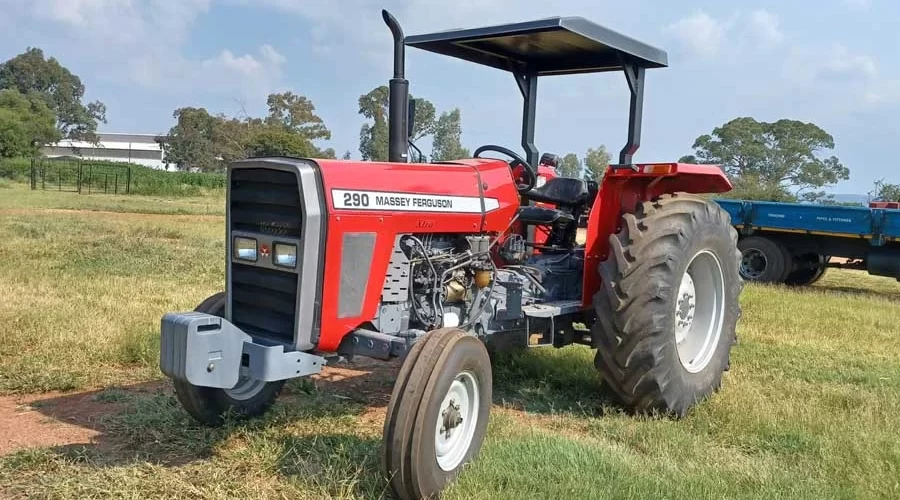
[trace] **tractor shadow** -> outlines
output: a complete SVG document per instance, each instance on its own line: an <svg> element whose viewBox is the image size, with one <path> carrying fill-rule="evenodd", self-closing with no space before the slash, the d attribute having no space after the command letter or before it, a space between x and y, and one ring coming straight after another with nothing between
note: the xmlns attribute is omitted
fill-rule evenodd
<svg viewBox="0 0 900 500"><path fill-rule="evenodd" d="M882 278L885 280L891 280L886 282L884 287L877 289L872 289L870 285L866 284L855 285L851 283L834 284L830 283L820 283L815 285L810 289L822 293L835 293L849 295L867 299L875 299L896 301L900 300L900 288L894 284L890 278Z"/></svg>
<svg viewBox="0 0 900 500"><path fill-rule="evenodd" d="M275 406L262 417L228 422L219 428L199 425L180 407L170 383L166 380L85 392L30 397L29 412L37 413L46 425L62 425L84 431L74 439L39 444L53 455L92 468L125 467L147 463L165 467L179 467L202 461L233 460L234 450L250 462L274 463L277 474L327 495L346 496L347 492L366 498L387 498L387 483L381 471L382 429L387 405L401 363L358 358L352 364L332 366L315 378L289 381ZM498 407L531 413L602 416L607 399L587 348L568 348L556 350L513 351L494 355L494 402Z"/></svg>
<svg viewBox="0 0 900 500"><path fill-rule="evenodd" d="M494 380L494 404L529 413L593 417L602 416L615 407L614 396L603 382L593 363L594 351L584 346L573 345L560 349L550 347L521 349L496 353L492 357Z"/></svg>

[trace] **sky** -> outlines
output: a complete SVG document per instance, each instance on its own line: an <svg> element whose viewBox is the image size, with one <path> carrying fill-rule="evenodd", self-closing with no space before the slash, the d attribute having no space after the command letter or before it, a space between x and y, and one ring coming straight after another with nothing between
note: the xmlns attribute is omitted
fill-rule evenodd
<svg viewBox="0 0 900 500"><path fill-rule="evenodd" d="M364 119L358 112L358 97L391 78L391 37L380 16L383 7L397 16L407 35L561 16L579 16L667 51L670 67L648 70L641 146L635 162L673 161L690 152L695 138L738 116L751 116L759 120L795 119L818 124L835 138L834 154L851 170L851 178L828 190L834 193L867 193L877 178L900 184L900 170L891 158L900 139L900 4L894 0L684 1L646 0L452 0L0 0L0 61L38 46L81 78L87 89L86 99L105 102L108 121L100 131L163 134L175 123L172 114L177 107L194 106L230 116L264 116L266 95L287 90L310 97L333 136L319 145L358 156L359 131ZM520 150L521 97L511 74L414 49L407 50L407 75L413 95L431 100L440 112L461 108L464 143L470 150L488 142ZM605 145L616 156L626 137L629 92L623 74L606 73L545 78L539 83L536 143L542 152L583 154L590 147Z"/></svg>

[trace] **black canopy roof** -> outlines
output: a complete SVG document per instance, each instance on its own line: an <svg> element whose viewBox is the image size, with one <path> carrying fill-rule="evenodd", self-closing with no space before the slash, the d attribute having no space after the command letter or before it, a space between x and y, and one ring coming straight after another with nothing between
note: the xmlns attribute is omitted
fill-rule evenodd
<svg viewBox="0 0 900 500"><path fill-rule="evenodd" d="M667 67L667 56L666 52L611 30L580 17L555 17L548 19L472 29L462 29L404 37L406 45L504 70L543 76L623 70L625 66L644 68Z"/></svg>

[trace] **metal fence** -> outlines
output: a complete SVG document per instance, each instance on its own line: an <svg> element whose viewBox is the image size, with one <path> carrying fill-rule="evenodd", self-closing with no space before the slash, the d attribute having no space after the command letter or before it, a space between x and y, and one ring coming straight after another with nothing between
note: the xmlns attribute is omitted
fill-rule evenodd
<svg viewBox="0 0 900 500"><path fill-rule="evenodd" d="M104 164L72 158L34 158L31 163L31 189L51 190L75 192L82 194L104 193L109 194L131 194L131 170L130 166Z"/></svg>

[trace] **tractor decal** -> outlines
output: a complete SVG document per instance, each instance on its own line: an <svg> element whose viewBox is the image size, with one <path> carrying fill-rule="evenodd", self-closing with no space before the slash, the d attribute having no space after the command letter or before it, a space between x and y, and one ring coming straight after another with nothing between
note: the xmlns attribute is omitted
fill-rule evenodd
<svg viewBox="0 0 900 500"><path fill-rule="evenodd" d="M500 205L499 200L494 198L484 198L477 196L463 196L437 195L403 192L392 192L332 189L333 209L365 210L391 210L425 212L482 213L497 209Z"/></svg>

